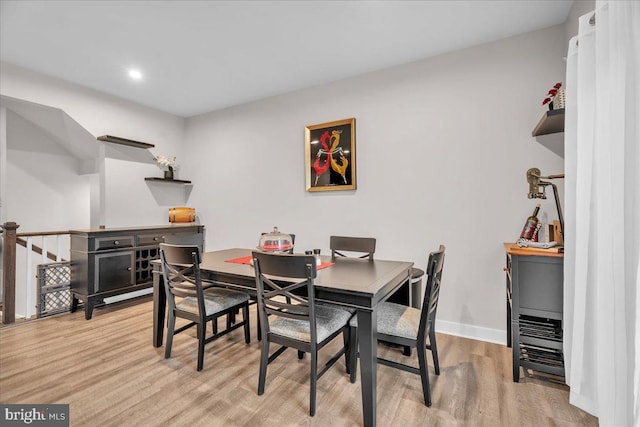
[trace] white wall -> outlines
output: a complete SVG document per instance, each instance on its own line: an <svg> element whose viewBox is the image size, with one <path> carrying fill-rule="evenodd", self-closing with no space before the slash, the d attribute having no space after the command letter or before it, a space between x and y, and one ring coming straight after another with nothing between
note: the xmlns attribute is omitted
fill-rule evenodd
<svg viewBox="0 0 640 427"><path fill-rule="evenodd" d="M443 288L439 312L440 329L505 342L504 242L515 240L536 202L527 199L526 169L538 166L544 174L563 172L563 160L536 142L530 133L544 112L541 102L550 87L564 77L564 26L559 26L378 72L187 119L185 174L195 181L190 205L196 207L207 230L207 248L255 247L260 233L276 225L282 230L295 233L298 251L319 247L327 254L330 235L375 236L378 240L376 256L380 259L413 260L418 267L425 268L427 254L441 243L447 246ZM357 190L346 192L305 193L304 152L304 126L347 118L356 117L357 165ZM552 200L542 207L555 216Z"/></svg>
<svg viewBox="0 0 640 427"><path fill-rule="evenodd" d="M62 109L82 126L95 136L108 134L155 144L156 148L150 149L154 155L178 156L178 164L183 159L182 144L184 133L184 119L123 100L2 62L0 70L0 93L4 95ZM148 185L144 178L150 176L162 176L163 171L155 164L148 164L112 159L106 159L106 227L166 224L168 220L167 206L184 205L184 196L174 194L177 188L170 186L159 188ZM25 219L33 215L31 200L46 198L49 187L60 188L61 183L53 176L44 186L29 186L25 193L19 185L22 181L13 173L14 167L7 165L8 196L8 219L23 224ZM54 215L37 215L37 222L29 222L29 226L21 226L21 231L52 230L59 219L53 219ZM89 197L87 192L85 200L74 200L74 204L86 206L86 219L71 223L67 217L68 228L86 228L89 223ZM33 173L52 168L51 162L39 156L34 156L30 159ZM9 152L7 162L12 163L18 160ZM85 181L86 177L77 175L78 182ZM14 132L13 137L21 137L19 133Z"/></svg>
<svg viewBox="0 0 640 427"><path fill-rule="evenodd" d="M89 227L89 206L86 202L89 197L89 180L87 176L79 176L77 172L77 161L61 148L43 131L9 110L7 114L7 140L21 142L12 144L7 149L8 154L7 171L8 182L7 191L7 218L20 218L20 230L37 231L65 230L74 227Z"/></svg>
<svg viewBox="0 0 640 427"><path fill-rule="evenodd" d="M77 175L78 162L66 152L41 129L9 110L7 114L7 140L11 142L7 148L6 176L9 181L3 199L7 201L7 218L17 222L20 226L17 232L27 232L64 230L89 227L89 177ZM32 252L32 263L27 262L27 250L19 246L17 251L16 268L16 283L20 284L16 289L16 317L27 317L36 313L35 306L37 264L50 261L43 261L40 255ZM62 236L59 242L54 236L46 238L46 242L40 237L33 238L33 244L67 259L69 258L69 236ZM31 277L31 285L27 286L27 276Z"/></svg>

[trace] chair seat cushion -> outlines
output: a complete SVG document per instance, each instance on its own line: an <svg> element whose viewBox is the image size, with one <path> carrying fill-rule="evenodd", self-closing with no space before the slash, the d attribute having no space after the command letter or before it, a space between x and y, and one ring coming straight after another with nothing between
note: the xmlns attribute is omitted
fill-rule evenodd
<svg viewBox="0 0 640 427"><path fill-rule="evenodd" d="M204 293L205 299L204 297L206 315L209 316L223 311L248 301L249 297L248 294L242 292L221 288L209 288ZM193 313L198 315L198 305L196 297L188 297L175 304L176 308L180 310Z"/></svg>
<svg viewBox="0 0 640 427"><path fill-rule="evenodd" d="M315 306L316 318L317 344L321 342L337 331L346 326L353 313L341 308L325 304L318 304ZM269 323L270 333L275 334L297 340L307 342L311 342L310 331L310 321L294 319L274 315L269 317Z"/></svg>
<svg viewBox="0 0 640 427"><path fill-rule="evenodd" d="M421 311L415 308L399 304L387 302L383 302L377 305L377 328L378 334L396 336L411 339L417 339L420 319ZM357 316L350 321L350 326L357 327Z"/></svg>

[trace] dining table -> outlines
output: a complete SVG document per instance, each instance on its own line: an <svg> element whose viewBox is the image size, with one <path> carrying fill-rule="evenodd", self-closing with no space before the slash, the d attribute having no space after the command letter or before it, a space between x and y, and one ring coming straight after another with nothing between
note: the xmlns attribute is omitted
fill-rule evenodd
<svg viewBox="0 0 640 427"><path fill-rule="evenodd" d="M363 426L376 426L377 370L377 304L386 299L411 278L412 262L407 261L373 260L345 257L334 257L321 255L323 268L318 270L314 283L315 299L355 309L358 323L358 338L361 380L363 419ZM219 282L223 286L244 290L255 295L256 290L255 273L252 264L237 261L251 258L252 249L234 248L213 251L203 253L200 268L203 279ZM166 310L166 296L162 278L160 261L155 260L153 264L153 347L162 347Z"/></svg>

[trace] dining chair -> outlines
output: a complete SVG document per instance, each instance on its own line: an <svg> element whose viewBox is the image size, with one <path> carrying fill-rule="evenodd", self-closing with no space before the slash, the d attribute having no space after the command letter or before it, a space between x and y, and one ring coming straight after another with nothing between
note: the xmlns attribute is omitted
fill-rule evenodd
<svg viewBox="0 0 640 427"><path fill-rule="evenodd" d="M257 337L258 341L262 341L262 335L259 315L257 318ZM286 233L291 237L291 243L295 245L295 234L290 233ZM288 250L288 253L293 254L294 249L292 246L292 248ZM250 304L254 304L256 302L253 298ZM267 232L262 232L261 235L269 234ZM289 298L286 302L290 302Z"/></svg>
<svg viewBox="0 0 640 427"><path fill-rule="evenodd" d="M265 389L267 366L290 347L298 350L298 358L307 353L311 354L310 369L310 415L314 417L316 410L316 389L317 381L342 355L347 354L349 342L348 324L352 313L339 307L315 302L314 293L314 279L316 275L316 265L314 256L307 255L274 254L258 252L253 252L258 300L258 309L262 332L262 344L259 375L258 395L262 395ZM318 371L317 361L318 351L339 335L343 334L344 346ZM281 345L269 356L270 343ZM291 302L287 302L287 296Z"/></svg>
<svg viewBox="0 0 640 427"><path fill-rule="evenodd" d="M418 358L419 368L381 358L376 358L378 363L420 375L422 383L423 395L426 406L431 406L431 396L426 350L431 350L436 375L440 374L435 331L435 322L441 284L445 247L440 245L439 250L429 254L427 269L427 281L422 310L394 303L382 302L377 305L377 334L378 340L397 344L403 346L416 347ZM353 384L356 380L357 362L357 318L354 317L350 322L350 335L349 362L350 379Z"/></svg>
<svg viewBox="0 0 640 427"><path fill-rule="evenodd" d="M358 258L364 258L373 261L373 256L375 252L376 242L375 238L356 237L334 236L330 236L330 247L332 259L337 256L346 257L348 256L341 252L355 252L366 253L362 255Z"/></svg>
<svg viewBox="0 0 640 427"><path fill-rule="evenodd" d="M170 359L174 335L197 325L198 351L197 370L201 371L203 367L204 353L204 348L206 344L240 327L244 327L245 343L250 344L249 314L248 307L249 295L243 292L218 287L212 282L203 280L200 271L201 256L199 247L191 245L182 246L163 243L159 245L164 281L165 292L169 303L168 330L165 351L165 358ZM240 309L243 311L243 322L232 324L230 315ZM217 327L218 318L227 314L227 325L223 331L218 332ZM175 330L176 317L187 319L191 322ZM213 327L213 335L206 338L206 324L211 320Z"/></svg>

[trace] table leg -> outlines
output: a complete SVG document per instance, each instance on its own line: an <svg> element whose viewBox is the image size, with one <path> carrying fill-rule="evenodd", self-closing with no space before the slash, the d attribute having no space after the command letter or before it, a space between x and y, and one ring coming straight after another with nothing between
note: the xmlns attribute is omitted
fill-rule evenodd
<svg viewBox="0 0 640 427"><path fill-rule="evenodd" d="M410 279L411 287L410 285L411 299L411 306L420 310L422 306L423 299L422 298L422 281L421 279L414 282L413 279Z"/></svg>
<svg viewBox="0 0 640 427"><path fill-rule="evenodd" d="M358 310L357 314L358 318L358 339L361 373L361 382L364 426L371 427L376 425L377 363L377 316L375 311Z"/></svg>
<svg viewBox="0 0 640 427"><path fill-rule="evenodd" d="M159 271L154 271L153 274L153 347L161 347L163 343L163 337L166 307L166 298L163 280L163 278Z"/></svg>

